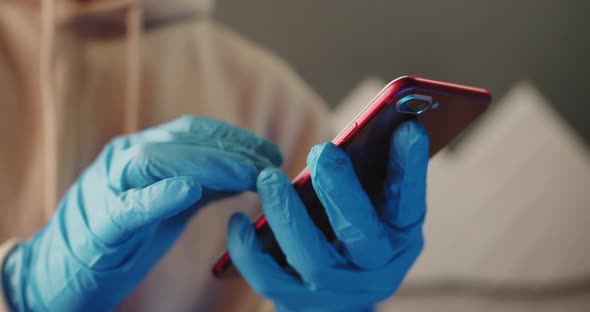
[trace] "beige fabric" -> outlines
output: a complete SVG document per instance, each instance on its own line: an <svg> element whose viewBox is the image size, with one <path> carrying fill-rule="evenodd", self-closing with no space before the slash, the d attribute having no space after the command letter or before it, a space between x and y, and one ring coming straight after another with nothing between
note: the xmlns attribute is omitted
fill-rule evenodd
<svg viewBox="0 0 590 312"><path fill-rule="evenodd" d="M143 33L139 44L138 107L134 114L128 107L128 41L120 32L89 34L87 24L97 23L92 14L80 17L73 24L54 15L55 36L47 73L52 94L52 100L42 103L40 73L41 16L38 2L0 0L0 160L0 242L13 237L28 237L41 228L52 215L56 202L85 166L90 163L109 139L132 128L146 128L188 114L209 116L249 129L280 145L286 159L283 169L292 176L304 165L307 152L312 144L329 138L319 130L326 112L321 101L284 63L206 18L184 18L180 21L168 21ZM257 213L257 199L252 193L207 207L193 220L180 240L121 307L125 311L185 311L252 310L261 302L242 280L216 281L211 277L210 269L217 256L224 248L227 218L236 210L243 210L253 216ZM135 119L138 125L128 126Z"/></svg>

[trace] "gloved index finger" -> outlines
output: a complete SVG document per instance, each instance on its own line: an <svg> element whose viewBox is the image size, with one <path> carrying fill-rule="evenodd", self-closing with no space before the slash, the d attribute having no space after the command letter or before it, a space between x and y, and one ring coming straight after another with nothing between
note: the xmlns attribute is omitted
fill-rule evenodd
<svg viewBox="0 0 590 312"><path fill-rule="evenodd" d="M118 150L122 150L138 144L154 143L159 142L167 142L188 143L197 145L218 144L224 142L217 147L223 150L225 146L234 145L233 150L248 150L249 152L258 156L267 158L274 166L280 166L283 161L280 149L273 143L247 130L233 126L224 122L203 117L191 116L187 115L167 123L125 136L115 138L111 143L114 148Z"/></svg>
<svg viewBox="0 0 590 312"><path fill-rule="evenodd" d="M346 153L332 143L327 143L315 146L307 159L311 174L313 186L326 211L334 232L340 243L342 243L349 258L356 265L363 268L377 268L388 262L393 255L393 250L385 228L378 216L367 194L362 187L355 173L350 159Z"/></svg>
<svg viewBox="0 0 590 312"><path fill-rule="evenodd" d="M200 183L204 189L224 191L238 191L255 190L256 177L263 168L270 165L270 163L258 164L253 160L238 154L213 149L199 146L169 143L152 143L132 147L119 153L106 166L109 183L114 190L123 191L132 188L142 188L165 179L180 176L190 176Z"/></svg>

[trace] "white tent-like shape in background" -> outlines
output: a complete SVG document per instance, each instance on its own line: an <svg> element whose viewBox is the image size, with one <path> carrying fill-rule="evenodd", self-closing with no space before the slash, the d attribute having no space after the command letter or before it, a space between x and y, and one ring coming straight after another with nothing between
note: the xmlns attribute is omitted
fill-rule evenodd
<svg viewBox="0 0 590 312"><path fill-rule="evenodd" d="M455 149L445 149L432 159L429 170L428 185L428 215L425 228L426 244L425 250L397 295L381 305L380 311L553 311L590 311L590 190L590 150L586 144L559 116L535 87L527 82L518 83L489 110ZM341 129L385 84L383 80L372 78L362 82L334 113L333 130Z"/></svg>

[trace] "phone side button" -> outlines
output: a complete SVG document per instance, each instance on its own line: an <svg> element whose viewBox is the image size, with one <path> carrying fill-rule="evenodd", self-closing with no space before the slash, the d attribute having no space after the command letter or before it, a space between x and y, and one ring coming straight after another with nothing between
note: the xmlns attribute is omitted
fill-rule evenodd
<svg viewBox="0 0 590 312"><path fill-rule="evenodd" d="M344 141L345 141L350 138L350 137L358 126L359 125L355 122L352 123L348 125L348 126L343 133L342 137L341 135L341 140Z"/></svg>

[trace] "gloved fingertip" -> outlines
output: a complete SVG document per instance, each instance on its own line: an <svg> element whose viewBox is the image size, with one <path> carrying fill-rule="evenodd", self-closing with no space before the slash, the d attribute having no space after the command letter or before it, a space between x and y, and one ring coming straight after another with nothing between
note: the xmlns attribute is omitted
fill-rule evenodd
<svg viewBox="0 0 590 312"><path fill-rule="evenodd" d="M228 222L228 229L240 229L243 225L251 222L250 218L244 213L240 212L238 212L233 214L230 218Z"/></svg>
<svg viewBox="0 0 590 312"><path fill-rule="evenodd" d="M253 239L255 236L255 231L251 220L247 214L241 212L237 212L231 216L228 222L228 248L230 252L235 254L246 248L250 247L254 243Z"/></svg>
<svg viewBox="0 0 590 312"><path fill-rule="evenodd" d="M289 209L292 206L287 204L294 200L293 188L290 180L278 168L266 168L259 176L257 183L257 190L262 206L263 210L269 221L269 223L284 224L289 224L291 217L291 213Z"/></svg>
<svg viewBox="0 0 590 312"><path fill-rule="evenodd" d="M317 161L318 156L322 148L322 144L319 144L315 145L311 148L309 153L308 153L306 161L309 168L311 169L316 166L315 165Z"/></svg>
<svg viewBox="0 0 590 312"><path fill-rule="evenodd" d="M429 139L427 131L419 121L408 121L401 124L396 130L392 138L392 156L404 165L407 162L410 152L414 147L421 146L428 146Z"/></svg>
<svg viewBox="0 0 590 312"><path fill-rule="evenodd" d="M428 134L425 128L421 122L413 120L414 121L408 121L403 123L397 131L396 131L398 135L404 137L400 140L406 140L405 144L410 146L415 144L421 141L428 141Z"/></svg>
<svg viewBox="0 0 590 312"><path fill-rule="evenodd" d="M307 158L307 163L309 168L313 171L320 162L323 165L343 165L348 163L350 159L346 153L342 149L331 142L328 142L316 145L311 149L311 150Z"/></svg>
<svg viewBox="0 0 590 312"><path fill-rule="evenodd" d="M331 142L327 142L321 146L322 148L318 160L327 160L329 164L336 164L340 165L345 164L349 161L349 158L343 150Z"/></svg>
<svg viewBox="0 0 590 312"><path fill-rule="evenodd" d="M203 192L201 184L192 177L188 176L180 176L182 177L173 178L169 179L168 185L167 185L171 192L173 191L177 192L181 194L186 194L185 200L188 202L195 202L199 200L202 196L202 192Z"/></svg>
<svg viewBox="0 0 590 312"><path fill-rule="evenodd" d="M291 182L282 171L274 167L270 167L263 170L258 177L256 190L263 205L263 209L269 209L272 207L279 208L285 206L278 204L285 199L286 191L291 186Z"/></svg>
<svg viewBox="0 0 590 312"><path fill-rule="evenodd" d="M286 179L288 182L288 179L281 170L275 167L267 167L260 172L257 178L257 184L259 188L262 186L267 186L283 183Z"/></svg>
<svg viewBox="0 0 590 312"><path fill-rule="evenodd" d="M265 156L269 159L272 164L278 167L282 165L283 163L283 156L278 146L269 141L265 143L263 149Z"/></svg>

